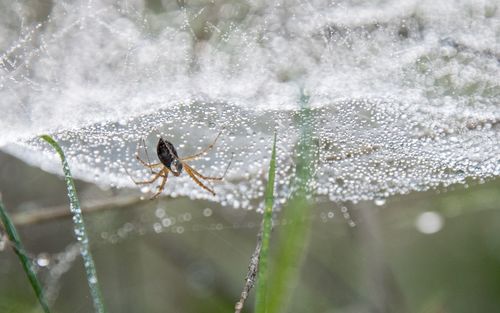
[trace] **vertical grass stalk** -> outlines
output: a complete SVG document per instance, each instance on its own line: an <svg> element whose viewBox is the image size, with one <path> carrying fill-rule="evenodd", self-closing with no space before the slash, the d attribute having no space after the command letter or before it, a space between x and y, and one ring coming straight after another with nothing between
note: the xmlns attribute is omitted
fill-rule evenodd
<svg viewBox="0 0 500 313"><path fill-rule="evenodd" d="M42 285L38 279L33 269L31 260L27 255L23 246L20 238L15 227L5 209L0 199L0 218L3 224L8 238L12 245L13 250L17 255L20 261L32 287L37 297L37 298L45 313L50 313L49 307L43 291Z"/></svg>
<svg viewBox="0 0 500 313"><path fill-rule="evenodd" d="M268 285L268 260L270 239L272 228L272 216L274 200L274 187L276 163L276 134L275 132L271 158L265 194L265 205L262 226L262 243L258 269L258 273L256 295L256 313L265 312L267 307Z"/></svg>
<svg viewBox="0 0 500 313"><path fill-rule="evenodd" d="M86 231L81 208L77 195L75 185L72 177L71 172L63 151L56 141L51 137L47 135L42 135L41 138L51 145L54 148L61 159L70 205L70 210L73 215L74 231L78 241L80 244L80 250L83 260L91 295L96 313L104 313L105 311L101 292L99 286L93 258L91 254L88 236Z"/></svg>
<svg viewBox="0 0 500 313"><path fill-rule="evenodd" d="M295 287L299 272L309 239L309 232L310 226L309 213L311 205L311 190L309 186L313 175L315 159L312 142L312 123L311 112L308 106L308 102L309 98L303 94L300 101L301 109L299 116L299 123L301 127L301 132L297 148L297 155L295 176L292 185L293 194L287 205L284 207L282 218L287 222L286 226L280 227L279 239L276 245L278 250L272 264L272 269L270 277L267 298L268 296L267 310L260 312L273 313L284 312Z"/></svg>

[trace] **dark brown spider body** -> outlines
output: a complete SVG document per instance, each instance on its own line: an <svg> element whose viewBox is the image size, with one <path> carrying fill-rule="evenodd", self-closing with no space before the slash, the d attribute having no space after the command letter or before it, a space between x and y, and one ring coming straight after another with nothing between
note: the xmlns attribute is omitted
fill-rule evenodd
<svg viewBox="0 0 500 313"><path fill-rule="evenodd" d="M160 138L157 145L157 154L160 161L166 167L176 176L180 175L183 169L182 163L180 161L176 150L173 144L167 140Z"/></svg>

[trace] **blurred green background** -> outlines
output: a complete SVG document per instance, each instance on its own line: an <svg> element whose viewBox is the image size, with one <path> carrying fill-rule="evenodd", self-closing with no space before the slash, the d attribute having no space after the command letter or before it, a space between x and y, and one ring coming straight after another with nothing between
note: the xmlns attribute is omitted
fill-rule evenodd
<svg viewBox="0 0 500 313"><path fill-rule="evenodd" d="M324 202L317 203L311 213L312 230L309 244L288 312L437 312L496 312L500 306L500 185L499 179L480 184L471 180L469 187L460 186L389 198L387 202L348 204ZM232 312L243 286L249 259L254 249L261 215L253 211L235 210L211 202L183 199L139 200L141 194L135 190L102 190L91 184L76 182L83 207L100 210L85 215L100 282L109 312ZM66 217L49 217L45 220L33 220L43 212L64 212L67 208L65 184L61 178L41 171L5 154L0 154L0 191L6 207L15 220L25 245L38 267L39 275L47 286L54 312L93 312L82 262L73 244L75 240L70 219ZM17 258L4 240L0 252L0 312L40 312L34 295ZM278 213L275 234L287 226ZM252 312L253 292L243 311Z"/></svg>

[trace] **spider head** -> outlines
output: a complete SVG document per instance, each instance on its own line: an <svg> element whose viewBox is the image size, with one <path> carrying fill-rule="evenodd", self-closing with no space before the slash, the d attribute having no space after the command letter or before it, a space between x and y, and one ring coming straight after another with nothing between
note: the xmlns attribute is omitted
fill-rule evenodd
<svg viewBox="0 0 500 313"><path fill-rule="evenodd" d="M183 169L183 166L181 162L176 158L174 158L171 163L170 166L170 170L173 174L175 176L179 176L181 173Z"/></svg>

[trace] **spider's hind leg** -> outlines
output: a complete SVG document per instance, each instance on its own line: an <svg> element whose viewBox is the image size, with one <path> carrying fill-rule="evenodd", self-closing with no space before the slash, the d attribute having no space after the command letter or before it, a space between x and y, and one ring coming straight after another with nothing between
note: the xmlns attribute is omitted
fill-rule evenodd
<svg viewBox="0 0 500 313"><path fill-rule="evenodd" d="M154 168L156 168L162 166L162 163L148 163L141 159L139 155L136 155L136 159L140 162L146 167L147 167L152 170Z"/></svg>
<svg viewBox="0 0 500 313"><path fill-rule="evenodd" d="M137 147L135 155L136 159L142 164L146 167L150 169L152 174L154 174L153 169L154 168L162 166L162 163L151 163L149 157L147 150L146 144L144 138L141 138L141 139L138 144ZM141 147L141 145L143 149L146 156L147 162L142 159L139 154L139 150Z"/></svg>

